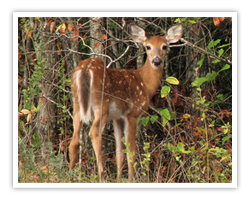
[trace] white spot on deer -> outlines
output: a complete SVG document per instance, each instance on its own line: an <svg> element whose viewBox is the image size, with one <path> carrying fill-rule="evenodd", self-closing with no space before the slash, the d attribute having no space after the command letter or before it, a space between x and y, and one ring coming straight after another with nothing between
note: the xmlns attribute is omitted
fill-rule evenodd
<svg viewBox="0 0 250 200"><path fill-rule="evenodd" d="M142 106L146 105L145 104L145 101L143 101Z"/></svg>
<svg viewBox="0 0 250 200"><path fill-rule="evenodd" d="M139 90L139 88L140 87L136 86L136 89Z"/></svg>
<svg viewBox="0 0 250 200"><path fill-rule="evenodd" d="M143 83L141 82L142 87L143 85Z"/></svg>
<svg viewBox="0 0 250 200"><path fill-rule="evenodd" d="M142 91L140 91L140 96L142 93Z"/></svg>

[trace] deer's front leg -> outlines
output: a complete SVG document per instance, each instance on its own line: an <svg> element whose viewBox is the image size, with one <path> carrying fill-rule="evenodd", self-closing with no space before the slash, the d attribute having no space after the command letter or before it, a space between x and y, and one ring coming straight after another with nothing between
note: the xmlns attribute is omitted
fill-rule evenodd
<svg viewBox="0 0 250 200"><path fill-rule="evenodd" d="M129 182L135 182L134 171L135 156L136 152L136 147L135 143L136 135L136 129L137 121L138 119L134 117L127 117L125 121L126 122L125 126L126 134L125 132L126 138L126 142L128 146L129 151L127 154L128 165L129 175Z"/></svg>

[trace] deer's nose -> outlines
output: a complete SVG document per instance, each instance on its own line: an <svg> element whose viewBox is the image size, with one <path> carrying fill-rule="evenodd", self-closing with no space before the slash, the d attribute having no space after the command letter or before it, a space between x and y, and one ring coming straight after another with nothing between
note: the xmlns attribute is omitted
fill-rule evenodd
<svg viewBox="0 0 250 200"><path fill-rule="evenodd" d="M160 59L157 55L157 57L153 59L152 63L156 66L159 66L162 62L161 57Z"/></svg>

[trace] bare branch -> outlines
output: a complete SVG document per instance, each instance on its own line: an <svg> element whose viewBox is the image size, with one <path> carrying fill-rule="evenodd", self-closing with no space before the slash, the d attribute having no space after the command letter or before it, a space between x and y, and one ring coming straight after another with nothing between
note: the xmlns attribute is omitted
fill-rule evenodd
<svg viewBox="0 0 250 200"><path fill-rule="evenodd" d="M217 59L223 62L232 66L232 63L228 60L221 58L213 54L212 54L201 48L192 43L189 42L182 38L181 37L181 41L192 48L194 48L202 52L203 53L208 55L212 58Z"/></svg>

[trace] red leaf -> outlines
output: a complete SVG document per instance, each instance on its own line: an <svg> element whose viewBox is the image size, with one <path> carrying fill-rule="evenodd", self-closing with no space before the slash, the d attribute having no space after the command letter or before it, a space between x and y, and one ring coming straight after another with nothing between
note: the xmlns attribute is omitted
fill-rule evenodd
<svg viewBox="0 0 250 200"><path fill-rule="evenodd" d="M72 31L74 26L72 24L68 24L68 30L71 31Z"/></svg>
<svg viewBox="0 0 250 200"><path fill-rule="evenodd" d="M47 20L46 25L48 27L49 27L51 19L53 18L51 17Z"/></svg>
<svg viewBox="0 0 250 200"><path fill-rule="evenodd" d="M74 41L78 40L79 32L79 30L75 27L73 31L73 41Z"/></svg>
<svg viewBox="0 0 250 200"><path fill-rule="evenodd" d="M32 30L29 30L28 35L27 33L27 37L31 38L32 36Z"/></svg>
<svg viewBox="0 0 250 200"><path fill-rule="evenodd" d="M53 33L55 26L56 22L52 22L50 26L50 32Z"/></svg>
<svg viewBox="0 0 250 200"><path fill-rule="evenodd" d="M221 21L224 21L224 17L213 17L213 21L215 26L219 26Z"/></svg>
<svg viewBox="0 0 250 200"><path fill-rule="evenodd" d="M109 39L108 38L108 37L105 33L103 36L104 41L105 40Z"/></svg>
<svg viewBox="0 0 250 200"><path fill-rule="evenodd" d="M99 47L101 43L98 42L94 45L97 47Z"/></svg>

